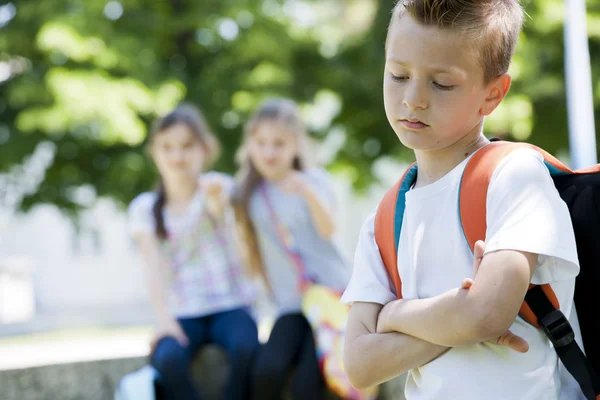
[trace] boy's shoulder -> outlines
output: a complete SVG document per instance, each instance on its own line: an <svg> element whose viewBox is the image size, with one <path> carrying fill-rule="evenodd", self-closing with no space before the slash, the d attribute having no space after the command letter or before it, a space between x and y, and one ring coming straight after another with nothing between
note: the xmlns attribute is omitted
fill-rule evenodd
<svg viewBox="0 0 600 400"><path fill-rule="evenodd" d="M545 187L549 192L549 194L553 194L556 190L543 156L540 152L529 148L522 148L513 151L504 157L498 164L492 174L489 183L488 191L496 191L500 190L508 195L518 195L527 189L528 185L534 185L538 187Z"/></svg>
<svg viewBox="0 0 600 400"><path fill-rule="evenodd" d="M497 165L493 171L484 171L491 174L491 178L489 182L489 190L497 191L497 186L502 185L502 191L515 194L523 190L528 183L543 184L554 189L548 169L545 164L543 154L531 148L520 148L506 155ZM408 189L407 193L413 195L417 192L437 192L434 187L438 185L441 189L450 190L459 190L463 182L464 174L467 173L466 168L471 159L465 161L463 166L452 171L438 181L419 189ZM374 211L365 222L365 227L373 225L378 213L389 214L397 211L397 207L387 207L392 200L401 201L394 196L389 196L401 190L400 184L406 184L405 180L411 178L403 175L394 186L390 187L387 195L381 199ZM444 196L448 201L452 201L456 198ZM406 171L411 170L413 166L409 166ZM436 209L430 210L436 214Z"/></svg>
<svg viewBox="0 0 600 400"><path fill-rule="evenodd" d="M539 152L531 148L520 148L511 152L500 161L494 172L496 174L507 168L511 171L515 170L521 172L526 172L531 171L532 173L536 173L540 171L547 171L544 161L544 156Z"/></svg>

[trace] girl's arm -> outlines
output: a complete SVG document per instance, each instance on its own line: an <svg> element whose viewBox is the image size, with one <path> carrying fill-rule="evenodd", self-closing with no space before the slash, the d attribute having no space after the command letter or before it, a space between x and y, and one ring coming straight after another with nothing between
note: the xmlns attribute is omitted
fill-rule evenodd
<svg viewBox="0 0 600 400"><path fill-rule="evenodd" d="M280 184L282 189L289 192L296 193L301 196L306 200L313 222L317 231L322 238L329 239L335 231L335 225L333 215L333 211L318 195L315 188L301 172L294 172Z"/></svg>
<svg viewBox="0 0 600 400"><path fill-rule="evenodd" d="M188 340L176 319L169 311L167 305L167 288L165 283L167 280L164 273L167 264L160 247L159 239L153 234L140 232L135 235L135 240L140 250L143 262L145 266L146 276L150 299L157 317L158 329L155 336L154 345L158 339L167 336L173 336L183 345L187 344Z"/></svg>
<svg viewBox="0 0 600 400"><path fill-rule="evenodd" d="M213 217L218 218L222 217L226 209L230 204L234 183L232 179L227 175L219 173L208 173L200 178L199 183L201 189L205 192L207 204L207 208L209 212Z"/></svg>

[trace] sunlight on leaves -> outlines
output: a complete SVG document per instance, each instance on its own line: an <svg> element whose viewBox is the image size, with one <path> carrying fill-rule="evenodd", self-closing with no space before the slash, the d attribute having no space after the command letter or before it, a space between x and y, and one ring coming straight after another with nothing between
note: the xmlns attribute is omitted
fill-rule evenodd
<svg viewBox="0 0 600 400"><path fill-rule="evenodd" d="M49 53L58 52L68 58L78 62L91 61L95 63L98 67L107 68L113 67L117 64L118 58L117 53L107 47L105 43L102 39L95 37L84 37L71 27L57 23L53 22L44 25L37 36L36 41L38 47L42 50Z"/></svg>
<svg viewBox="0 0 600 400"><path fill-rule="evenodd" d="M99 120L105 128L99 140L107 144L122 143L133 145L141 143L146 135L146 124L140 119L140 115L158 115L166 112L177 104L184 96L185 90L182 84L174 81L167 82L154 91L132 78L117 79L98 71L71 71L61 68L54 68L48 73L46 83L55 100L55 104L48 108L35 108L24 111L18 116L17 125L19 129L26 132L36 130L52 132L66 131L75 126Z"/></svg>

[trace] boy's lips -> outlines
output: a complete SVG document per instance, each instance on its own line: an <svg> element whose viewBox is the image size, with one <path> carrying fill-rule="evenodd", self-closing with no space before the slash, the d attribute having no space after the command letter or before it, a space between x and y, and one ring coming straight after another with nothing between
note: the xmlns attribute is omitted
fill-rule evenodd
<svg viewBox="0 0 600 400"><path fill-rule="evenodd" d="M406 128L412 130L419 130L427 128L429 125L426 124L422 122L417 119L407 118L403 119L400 119L400 121L405 127Z"/></svg>

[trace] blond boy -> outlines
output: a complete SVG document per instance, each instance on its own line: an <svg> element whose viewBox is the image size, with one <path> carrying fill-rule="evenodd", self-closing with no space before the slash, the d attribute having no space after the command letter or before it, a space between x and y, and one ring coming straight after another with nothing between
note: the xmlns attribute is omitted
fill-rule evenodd
<svg viewBox="0 0 600 400"><path fill-rule="evenodd" d="M555 188L540 154L530 149L518 150L503 159L492 177L488 191L486 244L478 243L473 257L462 232L458 212L458 188L464 167L471 156L489 143L482 132L484 117L493 112L509 90L511 79L507 72L523 22L523 11L518 0L401 0L394 9L387 40L384 85L384 100L387 117L402 144L414 150L418 166L417 181L406 196L406 205L398 249L398 267L403 285L403 300L396 300L374 238L374 216L369 217L362 229L357 246L353 276L342 300L352 305L348 326L345 354L346 371L355 387L368 387L409 371L405 394L408 400L455 399L541 399L548 400L561 398L561 382L557 355L544 333L517 316L530 282L551 284L560 302L563 313L570 315L573 302L574 280L579 271L574 235L568 211ZM497 339L509 337L516 345ZM463 278L472 278L472 282L461 285ZM528 349L521 346L523 339L528 343Z"/></svg>

